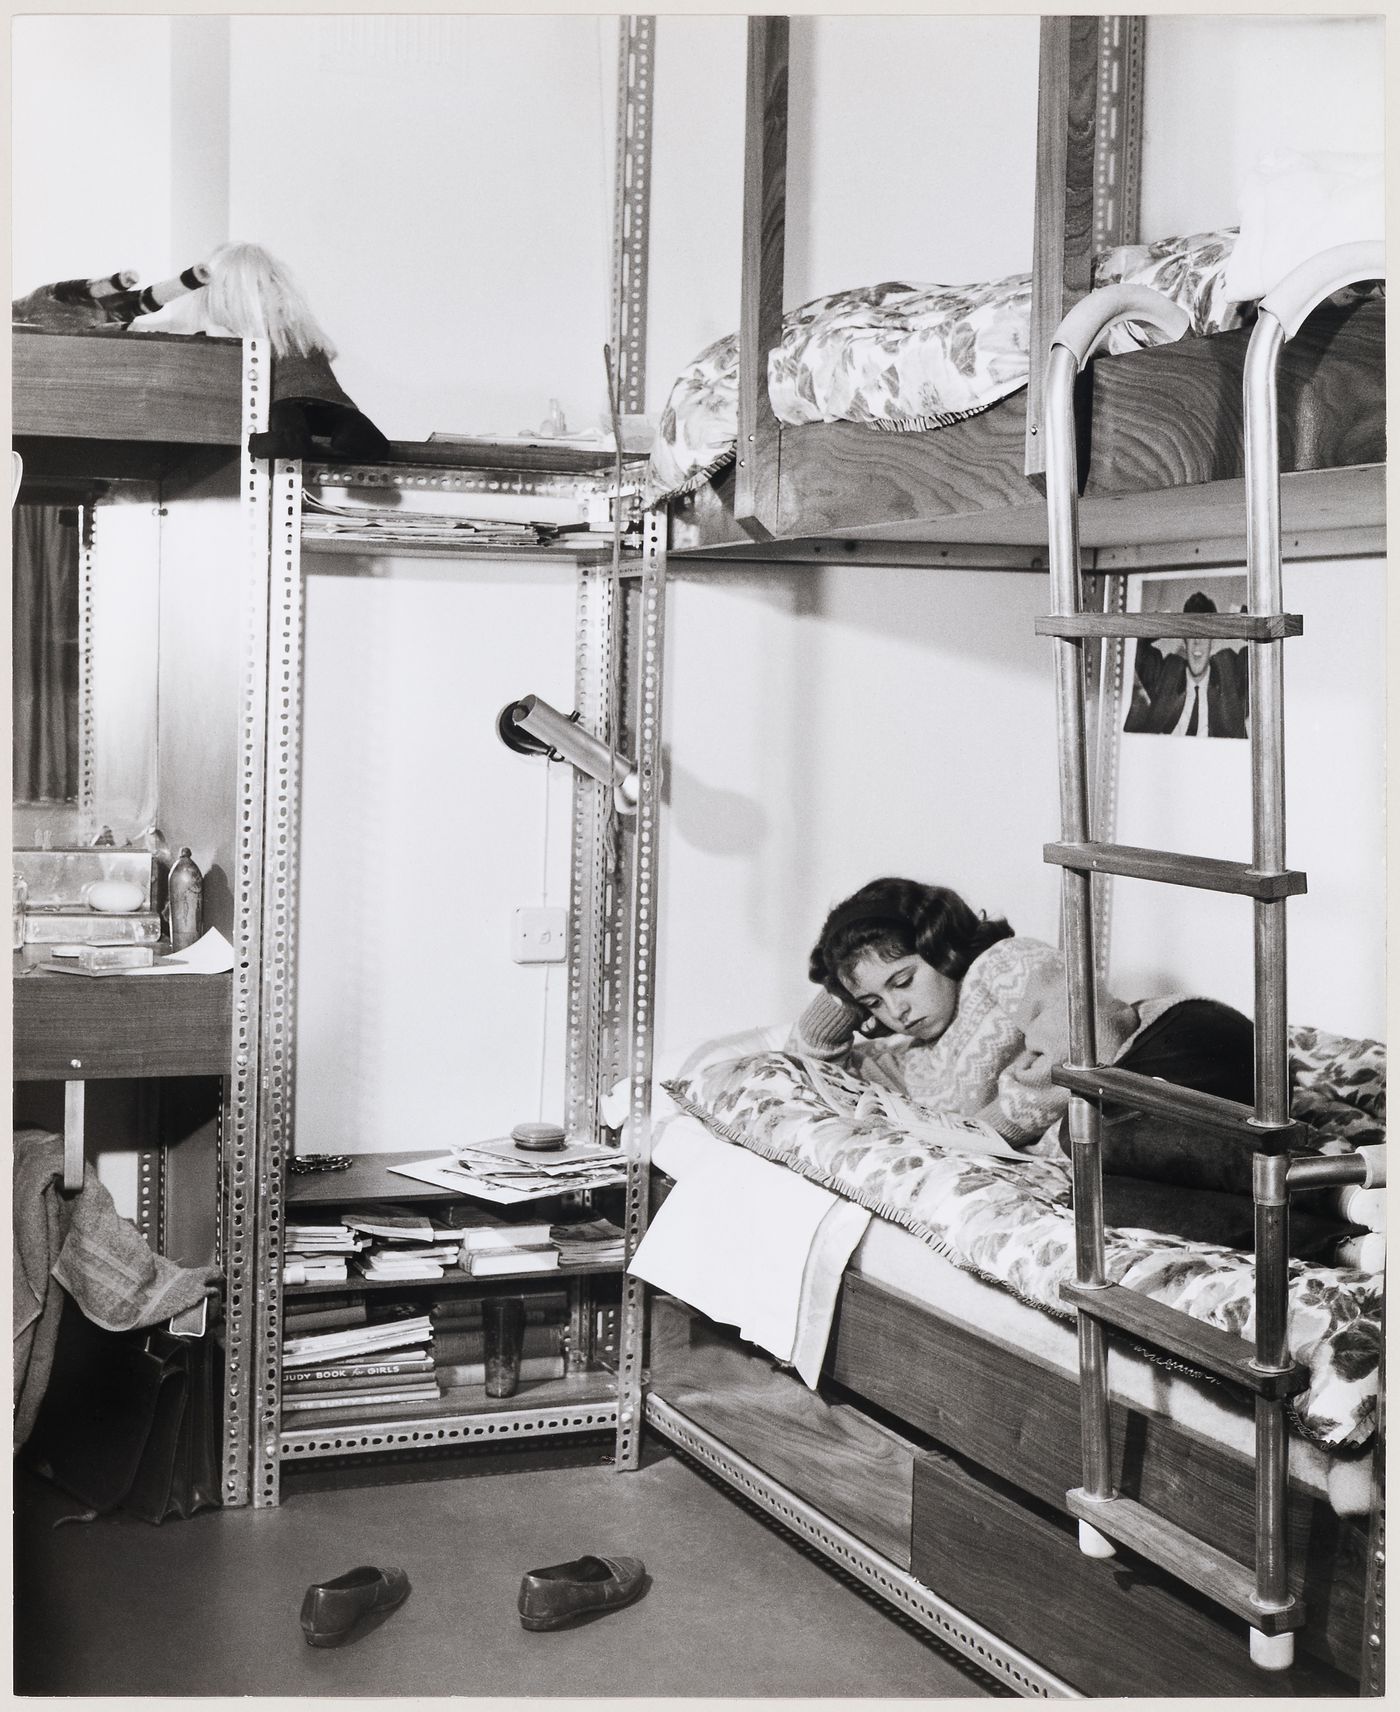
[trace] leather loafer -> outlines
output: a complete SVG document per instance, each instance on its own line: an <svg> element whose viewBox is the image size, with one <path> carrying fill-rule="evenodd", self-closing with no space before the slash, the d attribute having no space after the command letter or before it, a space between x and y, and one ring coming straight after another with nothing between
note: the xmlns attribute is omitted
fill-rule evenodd
<svg viewBox="0 0 1400 1712"><path fill-rule="evenodd" d="M607 1558L588 1555L573 1561L526 1572L522 1580L518 1603L521 1625L528 1630L547 1630L560 1627L582 1616L620 1608L638 1599L646 1585L645 1569L640 1559L625 1557Z"/></svg>
<svg viewBox="0 0 1400 1712"><path fill-rule="evenodd" d="M402 1569L360 1566L330 1581L308 1587L299 1616L307 1644L318 1647L338 1647L361 1637L400 1606L412 1591L406 1575Z"/></svg>

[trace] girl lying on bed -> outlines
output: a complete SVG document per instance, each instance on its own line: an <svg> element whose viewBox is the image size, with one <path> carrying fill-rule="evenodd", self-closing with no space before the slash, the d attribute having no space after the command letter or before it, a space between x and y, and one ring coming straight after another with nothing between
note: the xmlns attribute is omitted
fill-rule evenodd
<svg viewBox="0 0 1400 1712"><path fill-rule="evenodd" d="M786 1050L801 1057L833 1061L925 1109L976 1118L1026 1154L1068 1154L1068 1091L1050 1083L1051 1067L1069 1056L1064 964L1060 952L1036 940L1016 936L1006 921L978 915L954 891L905 879L885 878L870 882L830 911L810 960L810 976L822 989L796 1024ZM1238 1198L1252 1196L1252 1154L1165 1116L1109 1110L1101 1127L1108 1221L1252 1248L1252 1207ZM1130 1005L1101 990L1096 1003L1098 1061L1245 1104L1253 1100L1253 1029L1250 1020L1227 1005L1204 997L1171 997ZM1294 1253L1333 1250L1350 1226L1333 1216L1336 1203L1298 1211L1294 1218Z"/></svg>

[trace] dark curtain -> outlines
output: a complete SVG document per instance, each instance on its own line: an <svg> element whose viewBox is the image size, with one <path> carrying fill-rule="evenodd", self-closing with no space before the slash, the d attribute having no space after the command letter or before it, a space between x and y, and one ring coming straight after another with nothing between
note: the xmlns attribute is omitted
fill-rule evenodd
<svg viewBox="0 0 1400 1712"><path fill-rule="evenodd" d="M59 802L75 800L79 791L79 606L80 512L70 507L19 504L12 510L13 724L13 797L16 802Z"/></svg>

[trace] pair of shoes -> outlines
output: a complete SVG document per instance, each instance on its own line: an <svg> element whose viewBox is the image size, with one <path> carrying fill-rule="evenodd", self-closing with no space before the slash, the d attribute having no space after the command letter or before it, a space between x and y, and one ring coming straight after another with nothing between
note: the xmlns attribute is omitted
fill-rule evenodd
<svg viewBox="0 0 1400 1712"><path fill-rule="evenodd" d="M627 1557L606 1558L590 1555L572 1561L527 1572L522 1579L518 1603L521 1626L528 1630L547 1630L560 1627L581 1616L621 1608L639 1598L646 1586L645 1568L639 1559Z"/></svg>
<svg viewBox="0 0 1400 1712"><path fill-rule="evenodd" d="M308 1587L299 1616L307 1644L317 1647L338 1647L361 1637L404 1603L412 1589L402 1569L360 1566L330 1581Z"/></svg>

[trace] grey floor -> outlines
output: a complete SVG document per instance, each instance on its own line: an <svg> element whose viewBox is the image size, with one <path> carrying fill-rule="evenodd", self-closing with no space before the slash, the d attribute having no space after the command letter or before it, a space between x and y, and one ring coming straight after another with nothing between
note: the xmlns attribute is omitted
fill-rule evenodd
<svg viewBox="0 0 1400 1712"><path fill-rule="evenodd" d="M997 1690L923 1633L860 1593L684 1462L663 1454L629 1475L604 1466L532 1469L416 1483L296 1493L275 1510L215 1512L161 1527L114 1521L52 1528L53 1506L41 1492L16 1503L16 1692L72 1696L461 1696L982 1698ZM527 1634L516 1621L515 1598L522 1571L590 1552L635 1554L645 1561L652 1584L640 1603L570 1630ZM346 1649L318 1650L305 1645L296 1619L305 1587L362 1563L401 1565L414 1585L409 1601L378 1629Z"/></svg>

